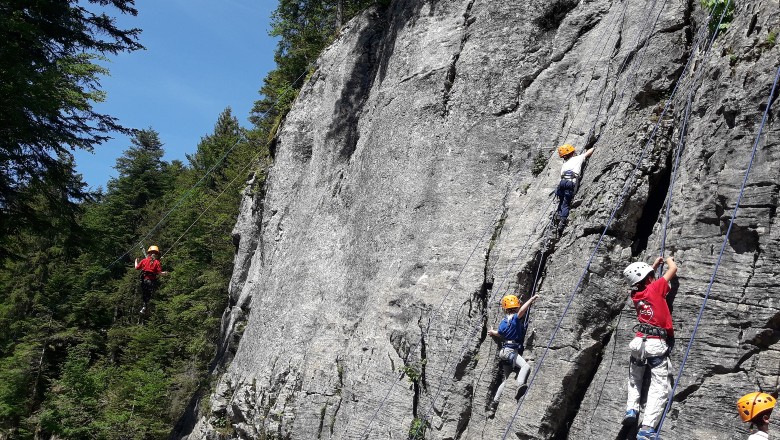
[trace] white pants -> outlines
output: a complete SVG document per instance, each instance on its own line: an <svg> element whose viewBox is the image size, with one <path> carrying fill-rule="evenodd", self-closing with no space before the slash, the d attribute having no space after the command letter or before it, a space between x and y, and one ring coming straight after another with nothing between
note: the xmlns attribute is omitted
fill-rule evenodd
<svg viewBox="0 0 780 440"><path fill-rule="evenodd" d="M494 402L498 402L503 391L506 382L513 370L515 366L521 369L520 370L517 376L517 382L518 386L525 383L530 372L530 366L521 356L517 352L513 363L505 362L500 362L503 369L503 379L497 390L493 400ZM509 358L509 354L515 351L514 349L502 348L499 355L502 360Z"/></svg>
<svg viewBox="0 0 780 440"><path fill-rule="evenodd" d="M650 367L650 384L648 392L642 426L649 426L655 428L659 421L670 396L673 380L670 375L671 365L669 358L665 355L668 347L664 340L653 338L644 339L636 336L629 345L631 356L642 363L649 358L657 358L649 360L645 365L640 365L630 362L629 367L627 410L640 410L640 401L645 369Z"/></svg>

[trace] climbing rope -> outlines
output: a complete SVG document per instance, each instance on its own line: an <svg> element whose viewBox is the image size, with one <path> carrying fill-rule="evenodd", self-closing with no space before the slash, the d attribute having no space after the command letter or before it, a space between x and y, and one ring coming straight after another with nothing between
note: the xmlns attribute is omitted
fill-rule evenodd
<svg viewBox="0 0 780 440"><path fill-rule="evenodd" d="M477 330L481 327L483 321L487 315L487 310L475 319L476 325L472 326L472 330L467 338L465 338L456 362L452 362L455 366L462 359L468 345L468 341L473 340ZM439 397L442 390L448 387L452 380L451 377L446 384L440 383L435 394L431 400L423 420L428 420ZM530 248L528 244L536 228L546 216L544 215L551 205L554 198L551 199L546 208L542 211L543 215L537 224L535 228L530 231L524 244L521 248L520 254L527 253ZM540 256L540 268L543 256L546 251L546 246L549 241L549 231L551 220L544 226L548 232L546 235L547 240L543 246ZM445 377L443 373L449 370L450 351L445 359L441 377ZM500 291L501 284L498 289L494 289L486 304L490 304L495 300L496 293ZM502 284L508 277L508 273L512 267L506 269L505 275L502 280ZM530 314L530 310L526 310L526 319ZM519 254L515 261L519 260ZM537 281L539 272L537 270ZM534 295L532 290L531 296ZM420 430L419 426L416 431ZM537 283L535 279L534 285Z"/></svg>
<svg viewBox="0 0 780 440"><path fill-rule="evenodd" d="M631 78L631 85L635 84L637 76L638 67L643 63L647 50L639 50L639 47L646 48L649 40L653 34L659 18L668 0L664 0L655 18L649 31L642 44L639 43L640 35L637 35L635 42L634 50L638 53L636 62L632 63L632 71L628 74ZM614 107L614 112L608 112L604 124L605 130L611 119L616 115L628 87L623 87ZM626 64L633 58L631 52L625 57L621 66L618 72L618 76L624 69ZM653 0L653 3L649 10L652 11L658 0ZM626 83L630 82L627 77Z"/></svg>
<svg viewBox="0 0 780 440"><path fill-rule="evenodd" d="M670 219L670 209L672 205L673 194L679 167L679 161L684 144L688 121L690 116L690 112L697 83L704 73L704 69L698 69L694 78L689 88L686 101L686 106L682 116L679 128L680 133L674 154L675 157L672 171L665 210L663 231L660 246L660 256L663 257L665 253L665 246ZM593 417L596 413L605 387L610 374L617 345L617 331L620 327L623 312L630 296L623 300L623 304L618 314L618 318L615 328L615 335L613 339L613 349L608 368L591 416L589 427L592 423ZM708 30L707 26L702 26L697 34L695 47L697 47L707 34ZM712 37L705 51L705 55L709 52L715 39ZM712 10L704 22L709 23L713 16L714 10ZM658 269L657 277L660 278L663 267L663 262ZM721 22L726 12L725 8L720 18Z"/></svg>
<svg viewBox="0 0 780 440"><path fill-rule="evenodd" d="M675 157L665 211L665 220L660 248L660 256L663 257L665 253L668 227L670 219L670 209L672 205L673 195L673 189L675 185L678 172L681 153L684 148L686 131L697 83L703 76L704 69L699 69L693 80L686 100L686 104L680 129L680 133L675 153ZM729 8L731 0L727 0L709 43L704 52L705 56L710 52L715 40L719 33L722 22ZM713 8L706 19L705 23L709 23L713 16L715 9ZM659 278L662 272L663 266L663 262L658 269ZM702 31L707 29L707 26L702 26Z"/></svg>
<svg viewBox="0 0 780 440"><path fill-rule="evenodd" d="M540 261L538 266L535 280L534 280L532 293L535 292L538 282L542 265L542 261L541 260L544 256L546 250L545 248L540 256ZM440 386L431 402L430 406L425 419L422 420L427 420L427 415L429 415L432 410L437 399L443 387ZM659 16L662 11L666 1L664 3L656 16L656 18L653 22L653 26L650 30L647 39L651 35L654 29L657 22ZM458 361L462 360L462 357L465 352L468 342L470 338L464 340L464 344L460 351L460 355ZM531 310L528 310L524 318L524 326L526 330L530 319L530 314ZM628 56L624 59L618 74L619 75L624 69L624 67L629 57ZM629 83L628 81L625 82L620 96L622 97L624 95ZM484 313L477 322L477 326L474 328L479 328L479 324L484 318L485 313ZM653 8L657 1L655 0L650 8L648 13L652 12ZM632 69L636 69L641 62L638 62L632 66ZM449 352L445 362L445 366L448 365L449 357ZM638 35L634 43L638 44L640 38ZM622 17L625 12L626 5L624 3L624 8L621 15ZM500 291L500 289L495 289L493 296L495 293ZM422 428L422 424L418 426L417 431ZM472 330L471 337L475 334L475 330ZM639 49L644 56L645 51L640 49ZM546 240L545 247L546 247L549 240ZM578 112L581 107L581 104L578 108ZM448 371L446 367L444 371ZM634 74L634 79L636 76ZM639 58L640 60L643 58ZM491 298L492 301L492 295Z"/></svg>
<svg viewBox="0 0 780 440"><path fill-rule="evenodd" d="M583 281L594 258L602 243L605 236L615 217L617 212L621 206L647 151L649 146L652 142L665 115L680 85L680 80L690 67L693 56L690 56L673 89L651 133L623 187L620 195L617 200L603 231L600 236L593 251L590 255L587 261L584 269L579 279L571 293L561 316L554 330L551 335L544 351L538 362L529 382L526 392L518 403L512 418L507 426L502 439L505 440L525 400L525 396L529 394L531 389L549 351L552 343L561 327L563 320L567 315L575 296ZM693 54L699 46L695 46L692 51Z"/></svg>
<svg viewBox="0 0 780 440"><path fill-rule="evenodd" d="M590 74L590 80L586 86L584 91L582 100L579 104L575 113L563 138L564 140L568 139L575 121L583 105L587 99L587 94L594 77L597 66L597 63L592 63L594 64ZM609 28L611 34L616 24L624 22L624 20L628 4L627 0L623 1L623 8L620 15L616 18L614 23ZM604 51L609 45L609 41L605 41L601 47L601 51L599 53L599 59L603 56ZM605 87L609 77L609 63L607 63L607 73L605 76ZM604 31L600 36L600 38L596 41L601 41L607 30L607 26L605 26ZM598 113L595 118L598 119ZM564 102L568 102L568 98ZM572 93L574 89L572 86Z"/></svg>
<svg viewBox="0 0 780 440"><path fill-rule="evenodd" d="M172 245L168 246L166 252L162 254L161 258L165 257L179 242L201 218L205 215L224 193L241 177L246 177L245 172L253 165L257 164L258 160L263 153L262 149L251 159L247 163L223 189L217 196L213 198L209 204L203 209L197 217L174 242Z"/></svg>
<svg viewBox="0 0 780 440"><path fill-rule="evenodd" d="M780 67L778 67L762 118L756 138L753 145L750 158L736 202L735 206L730 218L728 228L725 234L717 260L712 274L690 338L677 375L670 396L673 396L679 384L681 378L694 341L710 294L734 223L744 192L755 157L758 146L765 126L769 111L770 111L780 75ZM662 427L672 403L672 397L668 400L658 426L655 439L658 440Z"/></svg>
<svg viewBox="0 0 780 440"><path fill-rule="evenodd" d="M157 231L168 217L188 198L192 195L197 187L218 167L239 144L242 140L246 140L244 134L240 130L239 138L221 157L218 161L214 163L200 179L186 191L152 228L148 233L121 255L106 266L104 270L108 270L112 266L127 256L139 245L143 248L143 243L151 237L153 233ZM309 72L308 66L299 76L296 80L289 84L284 91L280 95L260 117L266 117L271 110L275 109L282 96L291 89Z"/></svg>

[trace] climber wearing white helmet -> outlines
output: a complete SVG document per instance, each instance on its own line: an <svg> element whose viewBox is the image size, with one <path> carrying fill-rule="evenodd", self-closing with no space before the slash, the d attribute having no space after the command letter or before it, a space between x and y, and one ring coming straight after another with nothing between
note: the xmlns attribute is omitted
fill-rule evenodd
<svg viewBox="0 0 780 440"><path fill-rule="evenodd" d="M629 265L623 272L632 287L631 298L634 304L639 323L635 327L636 335L629 345L631 355L629 369L627 409L623 422L624 425L634 425L638 420L643 379L646 368L650 368L650 384L641 428L637 435L637 440L656 439L656 428L667 402L670 390L669 383L669 374L671 367L668 356L669 349L674 334L671 315L666 298L670 290L669 282L676 276L677 266L672 257L666 259L668 268L661 279L655 279L655 271L664 261L660 256L651 266L643 262L636 262Z"/></svg>

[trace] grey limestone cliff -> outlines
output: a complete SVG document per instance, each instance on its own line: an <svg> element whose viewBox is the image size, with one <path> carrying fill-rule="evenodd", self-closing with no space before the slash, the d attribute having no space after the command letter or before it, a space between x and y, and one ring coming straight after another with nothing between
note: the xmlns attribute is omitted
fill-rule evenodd
<svg viewBox="0 0 780 440"><path fill-rule="evenodd" d="M657 257L666 230L666 255L674 255L680 267L672 304L678 343L671 356L676 372L706 291L743 178L780 55L773 41L780 29L780 6L776 0L738 0L733 20L707 53L707 13L694 0L540 0L503 2L483 0L395 0L353 19L323 54L274 141L274 163L264 190L248 189L234 234L238 250L223 327L222 373L188 438L195 439L408 438L411 426L425 426L418 439L499 439L537 439L634 438L622 425L629 340L635 319L620 272L627 263ZM735 400L744 392L776 389L780 375L780 300L777 295L780 228L777 217L780 156L776 107L770 115L726 250L662 436L666 439L742 439L747 431L734 412ZM544 361L513 424L515 384L510 383L494 416L487 407L497 384L496 345L485 332L499 320L498 299L508 291L526 297L533 288L541 296L532 309L525 355L535 370ZM559 238L545 230L560 164L553 147L565 142L597 149L588 162L566 231ZM671 186L674 157L689 93L692 104L678 171ZM589 266L585 267L616 205L616 214ZM546 347L572 294L574 298L548 351ZM665 201L673 195L668 228L664 227ZM645 144L648 150L635 174L631 174Z"/></svg>

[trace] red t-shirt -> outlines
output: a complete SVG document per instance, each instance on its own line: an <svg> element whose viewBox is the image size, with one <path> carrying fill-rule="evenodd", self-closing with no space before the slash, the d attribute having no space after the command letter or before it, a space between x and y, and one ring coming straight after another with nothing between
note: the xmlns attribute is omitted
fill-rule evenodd
<svg viewBox="0 0 780 440"><path fill-rule="evenodd" d="M665 329L669 337L673 337L673 322L666 299L667 294L671 291L669 284L665 279L661 278L646 286L644 290L633 293L632 297L639 322L648 324ZM642 337L643 333L637 331L637 336ZM655 336L647 336L652 339Z"/></svg>
<svg viewBox="0 0 780 440"><path fill-rule="evenodd" d="M155 280L158 274L162 272L161 264L159 260L153 260L149 257L147 257L141 260L135 270L140 270L144 271L143 277L144 279Z"/></svg>

